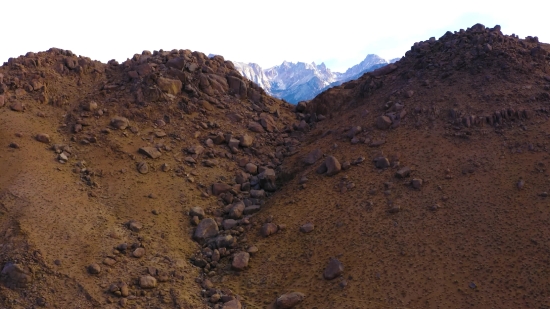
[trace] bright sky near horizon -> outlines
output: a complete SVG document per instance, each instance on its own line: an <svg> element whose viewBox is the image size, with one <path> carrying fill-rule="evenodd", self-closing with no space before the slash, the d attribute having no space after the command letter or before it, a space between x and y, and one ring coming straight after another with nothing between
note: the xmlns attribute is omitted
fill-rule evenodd
<svg viewBox="0 0 550 309"><path fill-rule="evenodd" d="M0 63L31 51L43 51L53 47L72 50L75 54L106 62L111 59L123 61L144 50L156 50L187 49L222 55L228 60L259 63L264 69L279 64L284 61L323 62L332 70L341 72L363 60L367 54L376 54L387 59L402 57L414 42L442 36L445 32L468 28L478 22L490 27L499 24L505 34L516 34L523 38L528 35L537 36L541 42L550 42L550 28L546 16L550 5L544 1L481 1L477 0L449 1L418 0L354 1L345 0L331 1L312 1L290 0L267 1L237 0L184 1L100 0L92 1L44 0L11 1L2 0L0 4L2 31L0 47Z"/></svg>

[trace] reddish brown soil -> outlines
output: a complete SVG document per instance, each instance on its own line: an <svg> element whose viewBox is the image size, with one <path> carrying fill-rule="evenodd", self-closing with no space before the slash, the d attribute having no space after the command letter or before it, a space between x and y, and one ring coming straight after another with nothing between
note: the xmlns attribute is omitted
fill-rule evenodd
<svg viewBox="0 0 550 309"><path fill-rule="evenodd" d="M549 192L549 137L550 69L547 45L532 38L521 40L477 25L463 33L449 33L437 41L420 43L393 67L374 72L330 90L297 107L297 114L285 103L269 97L245 80L248 92L238 87L201 86L200 78L214 74L233 80L234 70L222 59L207 60L199 53L180 52L154 55L147 61L138 56L123 64L101 64L84 58L77 68L66 64L72 53L56 50L14 59L0 69L4 77L6 106L0 107L0 267L14 262L27 268L26 284L3 274L0 289L0 308L27 308L44 305L56 308L120 308L121 298L109 292L111 284L123 281L130 286L129 308L227 308L228 304L209 302L206 296L215 292L238 298L245 308L273 308L275 299L286 292L303 292L307 297L294 308L544 308L550 306L548 200L542 192ZM235 235L236 243L214 268L205 248L190 239L194 230L187 213L192 206L202 206L210 218L228 218L222 210L232 202L212 196L212 183L235 184L235 175L247 161L277 170L278 190L269 194L260 212L225 234ZM365 161L330 176L315 173L325 158L307 167L302 159L315 148L343 163L365 157ZM245 133L255 136L255 146L232 151L225 144L205 147L209 134L232 131L235 137ZM253 245L259 247L245 271L231 270L231 257ZM333 280L324 280L323 272L332 256L344 263L343 275ZM183 75L166 68L167 60L185 55L187 63L198 63L199 70L182 69ZM267 113L273 117L275 128L272 133L255 133L247 129L250 121L260 123ZM159 77L169 77L196 88L170 95L170 88L161 89ZM110 129L110 134L101 133L115 116L125 116L138 131ZM376 124L381 116L396 110L407 110L401 119L393 119L394 129L380 130ZM113 250L120 243L145 247L146 255L140 259ZM50 147L55 144L71 145L72 152L68 162L60 165ZM160 281L155 289L141 289L138 279L149 272L148 266L159 270L153 275ZM185 163L185 148L201 144L206 148L195 165ZM381 155L399 159L399 166L379 170L371 160ZM160 158L150 159L137 152L140 147L156 145L163 153ZM268 237L260 236L261 225L271 220L283 229ZM85 112L81 106L95 100L104 113ZM129 77L142 63L155 63L151 71ZM145 226L138 232L131 232L125 223L135 219ZM412 168L411 177L397 178L396 171L405 166ZM100 263L102 270L97 276L87 273L87 265ZM301 119L311 119L313 113L328 117L322 121L298 124ZM33 138L39 133L48 133L52 141L44 145ZM140 175L135 165L144 161L149 164L150 173ZM354 126L362 126L353 143L346 134ZM311 233L300 233L300 225L310 222L316 226ZM92 173L75 170L76 164L84 159ZM196 268L197 259L206 259L211 270ZM118 259L113 267L101 264L108 255ZM9 109L15 103L23 103L27 109L21 113ZM246 200L249 193L233 191L234 199ZM218 161L216 167L205 167L200 163L206 159ZM167 132L166 138L151 137L157 128ZM46 86L29 88L26 84L36 79ZM423 180L420 190L410 185L411 179ZM84 122L83 130L75 133L75 125ZM171 171L162 172L161 164L168 163ZM303 185L298 183L304 174L309 180Z"/></svg>

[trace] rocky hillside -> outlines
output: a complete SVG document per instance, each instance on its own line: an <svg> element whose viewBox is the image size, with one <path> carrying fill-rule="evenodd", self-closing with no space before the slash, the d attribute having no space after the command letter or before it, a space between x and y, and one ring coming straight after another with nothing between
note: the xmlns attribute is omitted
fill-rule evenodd
<svg viewBox="0 0 550 309"><path fill-rule="evenodd" d="M345 82L359 77L365 73L369 72L388 64L397 61L397 59L390 60L390 63L376 55L369 54L362 62L350 68L344 73L333 72L326 67L324 63L317 65L314 63L309 64L301 62L295 63L284 61L281 65L266 69L262 69L258 64L237 62L235 64L236 69L244 76L265 89L267 93L291 103L295 104L301 101L312 99L318 94L327 89L334 86L340 85Z"/></svg>
<svg viewBox="0 0 550 309"><path fill-rule="evenodd" d="M278 295L295 291L306 296L296 308L541 308L548 306L547 252L550 245L550 231L545 228L550 218L548 205L550 152L548 115L550 100L550 48L535 37L520 38L503 34L498 26L493 28L476 25L466 30L445 33L441 38L415 43L402 60L322 93L310 102L297 104L298 117L303 119L308 133L299 151L283 163L283 170L294 177L266 203L265 207L252 221L255 231L247 236L260 250L251 262L245 276L232 277L223 284L248 296L247 303L254 307L267 306Z"/></svg>
<svg viewBox="0 0 550 309"><path fill-rule="evenodd" d="M239 302L240 296L227 289L218 289L206 298L200 290L212 288L207 276L217 278L234 272L231 268L218 267L209 259L209 272L202 272L204 260L193 258L203 243L217 242L214 259L222 265L233 256L251 250L242 235L250 226L248 217L262 208L266 197L277 188L276 178L281 160L297 151L300 142L286 133L294 117L288 104L268 96L260 87L241 76L230 62L219 56L209 59L202 53L183 50L144 52L123 63L112 61L107 64L76 56L70 51L53 48L46 52L32 53L11 59L0 68L0 169L2 173L0 180L0 308L54 307L59 308L205 308L209 305L228 308Z"/></svg>
<svg viewBox="0 0 550 309"><path fill-rule="evenodd" d="M291 105L270 96L256 84L242 77L230 61L187 50L144 52L121 64L114 61L104 64L59 48L11 59L0 68L0 296L0 308L211 308L222 309L257 308L544 308L548 306L548 253L550 242L548 196L550 176L549 161L550 46L539 42L537 37L520 38L502 34L500 27L476 26L414 44L403 59L321 93L311 101Z"/></svg>

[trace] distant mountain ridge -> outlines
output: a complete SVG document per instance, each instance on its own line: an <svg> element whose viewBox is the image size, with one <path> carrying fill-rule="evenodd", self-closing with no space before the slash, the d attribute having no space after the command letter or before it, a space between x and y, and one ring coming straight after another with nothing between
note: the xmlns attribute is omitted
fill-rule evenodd
<svg viewBox="0 0 550 309"><path fill-rule="evenodd" d="M341 84L347 81L359 78L363 74L399 60L399 58L387 60L373 54L369 54L362 62L348 69L344 73L334 72L327 68L324 63L319 64L300 62L294 63L285 61L281 64L267 69L263 69L258 64L254 63L233 62L237 71L260 86L270 94L291 103L295 104L304 100L309 100L313 98L318 94L327 89Z"/></svg>

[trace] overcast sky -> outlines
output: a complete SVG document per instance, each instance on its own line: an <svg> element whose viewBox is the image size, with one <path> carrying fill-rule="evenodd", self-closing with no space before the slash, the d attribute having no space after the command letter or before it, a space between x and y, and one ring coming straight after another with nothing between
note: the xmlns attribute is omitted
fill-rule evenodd
<svg viewBox="0 0 550 309"><path fill-rule="evenodd" d="M279 64L284 61L323 62L334 71L341 71L361 61L370 53L389 59L403 56L413 43L434 36L439 39L447 30L454 31L469 27L479 22L489 27L500 24L505 35L514 33L522 37L532 35L544 42L550 42L550 23L547 17L550 5L544 1L485 1L481 0L449 1L390 1L386 0L372 1L319 1L281 0L273 1L217 0L143 1L105 0L85 1L37 0L14 1L0 0L0 62L33 51L42 51L55 47L71 50L75 53L105 62L111 59L123 61L144 50L156 50L187 49L223 55L228 60L258 63L265 68Z"/></svg>

